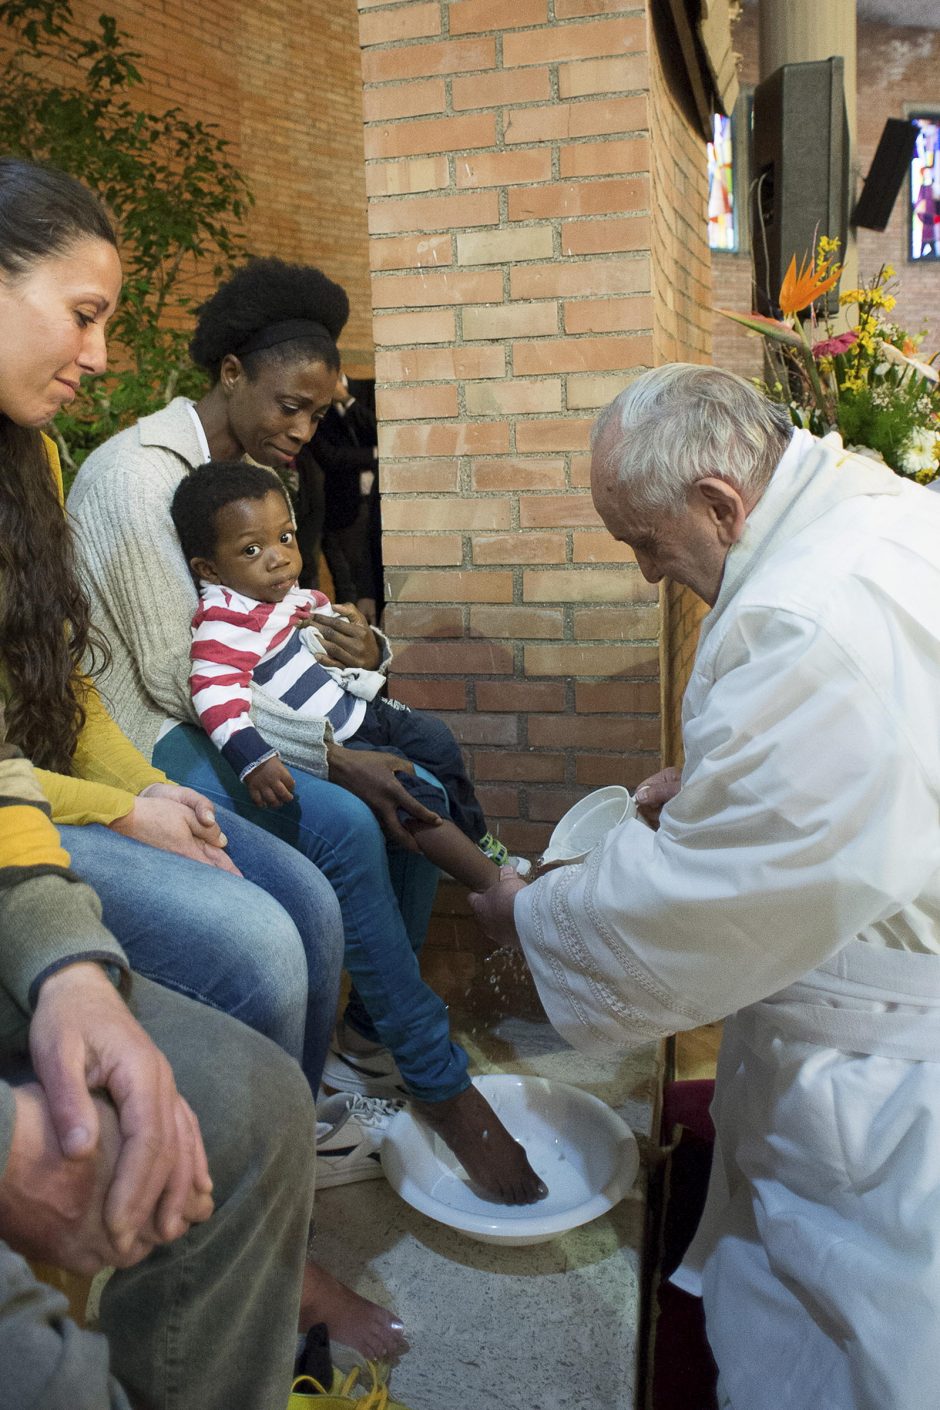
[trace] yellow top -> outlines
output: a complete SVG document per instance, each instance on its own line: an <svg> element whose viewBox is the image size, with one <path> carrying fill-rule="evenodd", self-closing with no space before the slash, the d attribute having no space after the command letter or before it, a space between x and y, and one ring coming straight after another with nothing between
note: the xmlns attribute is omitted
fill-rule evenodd
<svg viewBox="0 0 940 1410"><path fill-rule="evenodd" d="M41 769L35 771L42 789L51 806L53 820L59 824L109 823L128 814L141 790L151 784L169 781L164 773L152 767L111 718L93 685L86 680L84 700L86 719L78 740L73 760L74 775L68 776ZM43 435L52 474L61 500L62 484L60 460L55 442Z"/></svg>

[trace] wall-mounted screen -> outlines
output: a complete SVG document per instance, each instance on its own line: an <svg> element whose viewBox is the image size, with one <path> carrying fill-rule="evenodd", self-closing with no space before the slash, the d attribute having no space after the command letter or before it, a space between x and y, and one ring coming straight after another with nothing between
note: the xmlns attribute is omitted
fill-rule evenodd
<svg viewBox="0 0 940 1410"><path fill-rule="evenodd" d="M908 257L911 261L940 260L940 112L911 114L911 120L917 130L914 153L911 164L910 185L910 231Z"/></svg>
<svg viewBox="0 0 940 1410"><path fill-rule="evenodd" d="M735 203L732 119L721 114L713 114L713 139L707 145L708 172L708 233L709 247L714 250L735 251L739 247Z"/></svg>

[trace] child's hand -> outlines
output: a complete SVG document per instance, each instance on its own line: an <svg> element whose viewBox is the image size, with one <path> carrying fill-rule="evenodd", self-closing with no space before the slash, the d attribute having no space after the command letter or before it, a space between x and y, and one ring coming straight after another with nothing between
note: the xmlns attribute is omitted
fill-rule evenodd
<svg viewBox="0 0 940 1410"><path fill-rule="evenodd" d="M294 793L294 779L279 757L275 755L261 763L246 776L244 780L252 801L258 807L279 807L283 804L292 800Z"/></svg>

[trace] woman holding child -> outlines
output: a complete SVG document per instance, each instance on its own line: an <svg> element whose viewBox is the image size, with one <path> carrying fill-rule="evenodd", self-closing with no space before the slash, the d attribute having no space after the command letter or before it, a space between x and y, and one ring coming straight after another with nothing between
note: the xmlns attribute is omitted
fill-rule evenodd
<svg viewBox="0 0 940 1410"><path fill-rule="evenodd" d="M276 470L290 465L331 403L340 364L336 343L349 312L342 289L316 270L262 258L240 269L201 309L190 351L211 377L211 387L196 405L181 397L97 449L82 466L69 499L94 620L112 644L113 665L103 685L116 718L147 758L215 801L292 843L324 872L339 897L345 932L345 962L355 986L327 1063L330 1084L380 1095L409 1095L490 1198L528 1203L545 1192L524 1153L468 1078L466 1053L451 1041L446 1006L421 979L416 953L427 929L437 872L424 858L403 821L434 828L439 817L408 792L397 775L412 772L410 763L381 750L362 752L335 743L325 721L299 715L283 702L252 688L252 719L260 732L287 760L303 749L304 770L289 772L281 807L258 807L244 784L196 723L190 692L190 623L197 604L196 590L170 518L170 504L180 482L203 462L248 458ZM385 670L388 647L352 607L343 606L338 616L313 615L328 666ZM263 954L267 937L256 937Z"/></svg>

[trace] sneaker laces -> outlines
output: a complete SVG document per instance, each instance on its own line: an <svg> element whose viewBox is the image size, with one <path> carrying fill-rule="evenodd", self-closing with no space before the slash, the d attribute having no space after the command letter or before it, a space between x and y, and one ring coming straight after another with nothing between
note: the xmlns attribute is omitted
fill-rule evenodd
<svg viewBox="0 0 940 1410"><path fill-rule="evenodd" d="M479 850L498 865L504 865L509 857L508 848L488 831L477 843Z"/></svg>
<svg viewBox="0 0 940 1410"><path fill-rule="evenodd" d="M337 1399L344 1398L357 1410L386 1410L389 1405L389 1391L387 1383L388 1363L370 1361L366 1363L373 1385L355 1400L352 1395L362 1368L356 1365L341 1381L341 1372L335 1372L333 1387L329 1390L313 1377L306 1375L297 1378L293 1383L292 1392L302 1391L301 1382L310 1382L320 1394Z"/></svg>
<svg viewBox="0 0 940 1410"><path fill-rule="evenodd" d="M372 1380L372 1387L354 1402L358 1410L386 1410L389 1398L388 1388L384 1374L380 1381L378 1369L375 1362L369 1360L367 1364ZM357 1366L352 1369L343 1383L340 1393L349 1396L358 1379L360 1368Z"/></svg>
<svg viewBox="0 0 940 1410"><path fill-rule="evenodd" d="M376 1128L385 1126L391 1118L404 1108L405 1104L404 1100L365 1096L360 1094L352 1094L348 1111L350 1117L354 1117L364 1126Z"/></svg>

